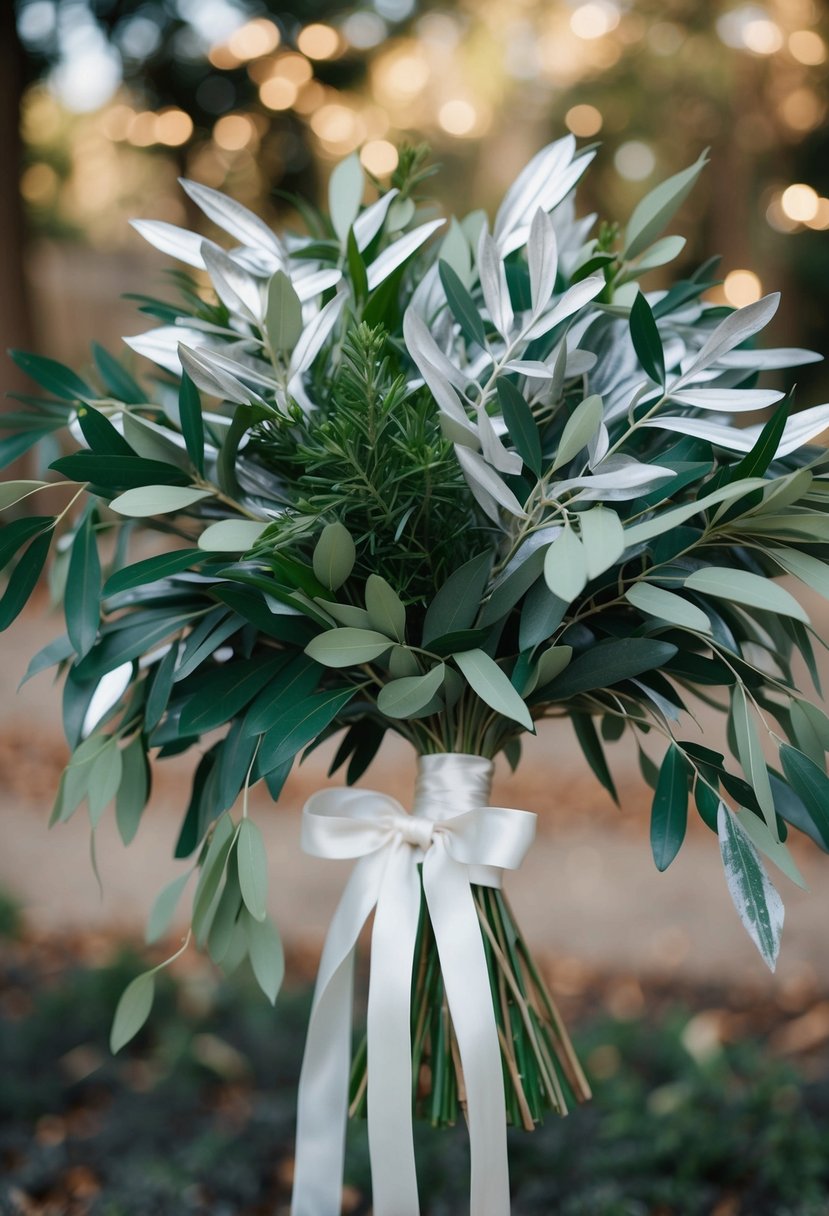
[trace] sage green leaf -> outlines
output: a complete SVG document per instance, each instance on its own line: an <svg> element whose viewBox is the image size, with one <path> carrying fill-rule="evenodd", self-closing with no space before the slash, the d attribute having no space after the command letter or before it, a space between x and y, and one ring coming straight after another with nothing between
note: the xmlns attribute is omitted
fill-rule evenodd
<svg viewBox="0 0 829 1216"><path fill-rule="evenodd" d="M821 708L804 699L797 702L801 709L810 722L823 750L829 752L829 717Z"/></svg>
<svg viewBox="0 0 829 1216"><path fill-rule="evenodd" d="M483 348L486 344L484 324L475 302L455 271L447 262L439 259L438 266L439 276L451 311L461 330L467 340Z"/></svg>
<svg viewBox="0 0 829 1216"><path fill-rule="evenodd" d="M315 547L313 555L313 568L315 576L324 586L333 591L345 583L352 571L356 558L356 550L352 537L346 528L340 522L333 522L324 527Z"/></svg>
<svg viewBox="0 0 829 1216"><path fill-rule="evenodd" d="M114 572L104 585L103 594L107 597L132 588L148 585L188 569L204 559L202 551L198 549L189 548L163 553L143 560Z"/></svg>
<svg viewBox="0 0 829 1216"><path fill-rule="evenodd" d="M353 153L338 164L331 173L328 190L329 211L333 227L340 243L344 245L348 234L358 215L363 196L365 180L364 173L358 154Z"/></svg>
<svg viewBox="0 0 829 1216"><path fill-rule="evenodd" d="M261 921L246 916L244 923L247 937L248 955L253 972L258 984L270 1003L274 1004L283 981L285 969L284 953L280 937L272 921L267 917Z"/></svg>
<svg viewBox="0 0 829 1216"><path fill-rule="evenodd" d="M590 579L597 577L619 561L626 546L625 534L621 521L615 511L602 506L597 506L579 514L578 518L580 537L585 553L587 576Z"/></svg>
<svg viewBox="0 0 829 1216"><path fill-rule="evenodd" d="M182 511L199 501L212 496L215 491L192 487L153 485L148 485L126 491L109 502L111 509L122 515L136 518L167 514Z"/></svg>
<svg viewBox="0 0 829 1216"><path fill-rule="evenodd" d="M258 757L258 765L263 775L292 759L299 750L315 739L331 724L338 714L356 694L357 688L349 687L321 691L286 709L283 714L263 737Z"/></svg>
<svg viewBox="0 0 829 1216"><path fill-rule="evenodd" d="M274 353L287 354L293 350L303 331L302 305L290 279L284 271L278 269L269 280L265 324L265 328L271 349Z"/></svg>
<svg viewBox="0 0 829 1216"><path fill-rule="evenodd" d="M454 571L440 588L427 609L423 629L423 643L426 647L431 640L472 626L481 607L482 598L487 585L492 564L492 557L489 551L473 558Z"/></svg>
<svg viewBox="0 0 829 1216"><path fill-rule="evenodd" d="M116 822L123 845L129 845L136 834L141 816L146 806L149 794L149 777L147 760L141 737L136 735L121 752L123 772L122 779L116 797Z"/></svg>
<svg viewBox="0 0 829 1216"><path fill-rule="evenodd" d="M524 695L528 695L538 687L544 687L558 676L571 661L573 652L572 647L567 645L556 645L550 647L539 655L531 672L523 690Z"/></svg>
<svg viewBox="0 0 829 1216"><path fill-rule="evenodd" d="M629 261L645 251L659 235L695 184L697 177L709 159L705 150L694 164L661 183L644 197L635 208L628 224L625 239L624 260Z"/></svg>
<svg viewBox="0 0 829 1216"><path fill-rule="evenodd" d="M210 930L228 865L232 858L237 839L237 833L228 814L224 813L216 822L211 840L203 862L192 905L192 926L196 941L200 948L204 945Z"/></svg>
<svg viewBox="0 0 829 1216"><path fill-rule="evenodd" d="M756 847L797 885L808 891L807 884L795 863L787 846L774 837L763 820L749 810L739 810L738 820Z"/></svg>
<svg viewBox="0 0 829 1216"><path fill-rule="evenodd" d="M571 527L565 527L559 534L547 550L544 560L544 579L551 592L562 600L569 604L582 592L588 580L586 550Z"/></svg>
<svg viewBox="0 0 829 1216"><path fill-rule="evenodd" d="M188 455L198 473L203 477L205 472L204 463L204 448L205 442L204 425L199 390L186 372L182 370L178 401L180 423Z"/></svg>
<svg viewBox="0 0 829 1216"><path fill-rule="evenodd" d="M0 603L0 631L7 629L18 616L25 606L36 586L47 559L51 545L52 533L48 532L36 537L20 557L9 579Z"/></svg>
<svg viewBox="0 0 829 1216"><path fill-rule="evenodd" d="M542 449L539 431L531 409L525 398L511 381L501 378L497 381L497 389L499 404L512 441L525 464L538 478L542 475Z"/></svg>
<svg viewBox="0 0 829 1216"><path fill-rule="evenodd" d="M75 749L63 775L63 786L59 819L67 820L87 796L89 791L91 777L95 762L110 743L110 737L102 734L93 734L79 744Z"/></svg>
<svg viewBox="0 0 829 1216"><path fill-rule="evenodd" d="M116 1009L110 1034L110 1050L114 1054L133 1039L146 1022L151 1011L155 992L155 979L152 970L140 975L129 984L121 995Z"/></svg>
<svg viewBox="0 0 829 1216"><path fill-rule="evenodd" d="M738 818L721 801L718 813L718 831L722 860L729 893L742 922L770 970L774 971L779 950L784 918L784 908L779 895L768 876L755 847Z"/></svg>
<svg viewBox="0 0 829 1216"><path fill-rule="evenodd" d="M731 704L731 717L739 760L747 780L751 784L768 826L775 839L779 839L774 803L766 764L757 727L749 708L745 690L741 683L736 683L732 691Z"/></svg>
<svg viewBox="0 0 829 1216"><path fill-rule="evenodd" d="M555 459L552 467L553 471L567 463L583 450L599 429L603 419L603 405L601 396L591 395L581 402L569 417L562 433Z"/></svg>
<svg viewBox="0 0 829 1216"><path fill-rule="evenodd" d="M637 295L630 312L630 331L634 348L642 366L650 378L661 386L665 386L665 364L662 343L652 311L644 294L640 291Z"/></svg>
<svg viewBox="0 0 829 1216"><path fill-rule="evenodd" d="M571 661L565 670L543 691L546 698L558 701L599 688L611 687L622 680L631 679L649 670L660 668L677 654L677 647L670 643L646 638L629 637L602 641L594 645Z"/></svg>
<svg viewBox="0 0 829 1216"><path fill-rule="evenodd" d="M145 939L148 944L153 944L163 937L168 930L180 898L191 875L190 870L176 878L162 889L154 901L149 916L145 934Z"/></svg>
<svg viewBox="0 0 829 1216"><path fill-rule="evenodd" d="M120 786L123 774L123 764L121 752L115 737L108 740L104 748L96 755L89 774L88 795L89 816L93 827L97 827L104 809L115 797Z"/></svg>
<svg viewBox="0 0 829 1216"><path fill-rule="evenodd" d="M324 611L327 615L339 624L362 629L370 628L369 616L365 609L349 604L341 604L315 597L315 601Z"/></svg>
<svg viewBox="0 0 829 1216"><path fill-rule="evenodd" d="M418 713L432 700L442 685L445 674L445 665L441 663L437 665L424 675L402 677L388 682L380 691L377 698L377 708L388 717L403 719Z"/></svg>
<svg viewBox="0 0 829 1216"><path fill-rule="evenodd" d="M824 771L806 756L796 749L783 744L780 748L780 758L786 780L799 798L827 848L829 848L829 779Z"/></svg>
<svg viewBox="0 0 829 1216"><path fill-rule="evenodd" d="M18 481L10 481L0 484L0 511L4 510L49 484L43 481L29 480L22 480Z"/></svg>
<svg viewBox="0 0 829 1216"><path fill-rule="evenodd" d="M681 627L711 634L711 623L705 612L697 606L681 596L643 581L639 581L625 591L625 598L635 607L645 614Z"/></svg>
<svg viewBox="0 0 829 1216"><path fill-rule="evenodd" d="M770 555L790 574L794 576L824 597L829 599L829 565L824 561L805 553L789 548L782 547L770 550Z"/></svg>
<svg viewBox="0 0 829 1216"><path fill-rule="evenodd" d="M264 842L259 826L247 817L242 820L239 828L236 854L239 882L243 901L251 915L257 921L263 921L267 913L266 903L267 897L267 862Z"/></svg>
<svg viewBox="0 0 829 1216"><path fill-rule="evenodd" d="M365 591L366 608L372 628L401 643L405 641L406 609L397 594L384 578L372 573L367 579Z"/></svg>
<svg viewBox="0 0 829 1216"><path fill-rule="evenodd" d="M530 731L534 731L534 725L528 709L522 698L513 687L508 677L492 658L480 649L472 649L453 654L453 658L467 682L480 699L499 713L517 722Z"/></svg>
<svg viewBox="0 0 829 1216"><path fill-rule="evenodd" d="M396 680L401 678L415 676L420 674L420 669L417 660L412 652L407 646L397 645L390 652L388 658L388 668L390 677Z"/></svg>
<svg viewBox="0 0 829 1216"><path fill-rule="evenodd" d="M762 489L767 483L761 478L752 477L726 485L695 501L667 511L641 523L633 525L625 529L626 543L628 547L640 544L675 528L697 514L718 503L737 498L757 489Z"/></svg>
<svg viewBox="0 0 829 1216"><path fill-rule="evenodd" d="M702 594L722 598L734 603L792 617L809 624L809 617L796 599L784 588L768 579L745 570L710 566L696 570L685 579L685 586Z"/></svg>
<svg viewBox="0 0 829 1216"><path fill-rule="evenodd" d="M662 763L652 805L650 831L651 848L657 869L662 873L668 867L678 852L684 840L687 824L688 790L688 764L682 752L674 745L670 745Z"/></svg>
<svg viewBox="0 0 829 1216"><path fill-rule="evenodd" d="M211 525L199 536L198 546L201 550L212 552L246 552L251 549L267 527L268 523L233 519L227 519Z"/></svg>
<svg viewBox="0 0 829 1216"><path fill-rule="evenodd" d="M124 412L122 416L123 433L128 443L125 455L130 453L143 459L160 462L164 465L175 465L182 470L189 482L191 478L191 464L185 448L174 442L173 434L168 428L163 427L136 413ZM146 482L152 482L153 478L147 477Z"/></svg>
<svg viewBox="0 0 829 1216"><path fill-rule="evenodd" d="M207 950L214 963L221 964L226 959L234 938L242 906L242 898L239 884L237 866L231 863L227 868L225 884L217 903L207 938Z"/></svg>
<svg viewBox="0 0 829 1216"><path fill-rule="evenodd" d="M341 627L320 634L311 640L305 648L305 654L325 666L338 668L368 663L384 654L392 646L392 641L386 636L378 631Z"/></svg>
<svg viewBox="0 0 829 1216"><path fill-rule="evenodd" d="M825 749L810 717L805 711L802 703L796 699L791 699L789 707L789 733L792 743L820 768L826 772Z"/></svg>

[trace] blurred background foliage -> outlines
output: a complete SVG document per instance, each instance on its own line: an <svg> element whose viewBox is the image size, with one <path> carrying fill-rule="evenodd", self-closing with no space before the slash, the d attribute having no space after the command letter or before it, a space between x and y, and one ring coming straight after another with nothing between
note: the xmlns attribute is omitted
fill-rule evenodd
<svg viewBox="0 0 829 1216"><path fill-rule="evenodd" d="M581 196L583 209L623 220L640 194L711 146L713 163L682 214L686 267L716 252L723 253L721 298L739 306L776 287L785 293L776 339L826 349L829 209L828 12L820 0L766 0L762 3L685 0L380 0L354 6L325 0L160 0L20 0L3 6L0 141L13 152L0 192L0 336L5 344L32 345L77 362L93 336L111 344L130 324L130 309L112 306L122 290L150 285L160 266L127 225L136 214L186 225L195 221L175 178L182 174L229 192L279 225L297 221L285 192L320 198L331 165L357 148L368 170L384 181L395 166L400 141L427 139L444 170L434 189L450 209L492 208L515 173L542 144L570 129L582 141L600 140L603 150ZM828 385L820 367L803 371L810 405Z"/></svg>

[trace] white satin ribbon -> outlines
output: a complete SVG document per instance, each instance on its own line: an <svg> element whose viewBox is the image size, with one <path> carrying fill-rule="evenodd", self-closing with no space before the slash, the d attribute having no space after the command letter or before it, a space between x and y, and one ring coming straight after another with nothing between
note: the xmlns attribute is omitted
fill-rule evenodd
<svg viewBox="0 0 829 1216"><path fill-rule="evenodd" d="M536 815L524 811L488 806L492 762L476 756L450 754L420 758L413 814L388 795L346 788L326 789L311 797L303 809L302 844L306 852L330 859L359 858L329 927L318 974L300 1080L292 1216L339 1216L348 1110L354 951L362 927L374 909L367 1021L367 1108L374 1216L420 1216L412 1132L411 999L413 961L420 909L419 862L423 864L423 890L438 950L446 996L463 1068L471 1155L470 1216L510 1216L503 1071L484 949L470 882L500 885L500 870L519 867L534 836Z"/></svg>

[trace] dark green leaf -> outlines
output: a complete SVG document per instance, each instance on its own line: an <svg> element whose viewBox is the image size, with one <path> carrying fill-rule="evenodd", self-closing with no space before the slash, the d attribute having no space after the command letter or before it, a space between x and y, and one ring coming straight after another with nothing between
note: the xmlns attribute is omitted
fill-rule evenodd
<svg viewBox="0 0 829 1216"><path fill-rule="evenodd" d="M178 727L183 735L199 735L221 726L246 706L260 690L271 683L285 666L286 656L281 655L269 661L263 661L261 657L224 664L219 669L210 671L209 696L202 692L195 693L184 705Z"/></svg>
<svg viewBox="0 0 829 1216"><path fill-rule="evenodd" d="M429 642L428 649L431 653L444 657L459 651L473 649L482 645L489 636L490 629L466 629L452 632L444 635Z"/></svg>
<svg viewBox="0 0 829 1216"><path fill-rule="evenodd" d="M575 657L564 671L544 689L536 690L531 699L563 700L594 689L608 687L652 669L660 667L677 654L677 647L670 643L642 638L623 638L599 642L584 653Z"/></svg>
<svg viewBox="0 0 829 1216"><path fill-rule="evenodd" d="M204 426L199 392L189 375L183 370L179 391L179 412L181 427L189 457L199 474L204 477Z"/></svg>
<svg viewBox="0 0 829 1216"><path fill-rule="evenodd" d="M488 581L492 561L491 554L487 552L472 559L453 572L437 593L427 610L423 630L423 643L426 647L432 640L471 627L481 606L481 600Z"/></svg>
<svg viewBox="0 0 829 1216"><path fill-rule="evenodd" d="M158 725L166 709L173 687L175 668L179 650L179 642L174 642L161 659L151 677L151 682L145 705L144 715L145 729L151 733Z"/></svg>
<svg viewBox="0 0 829 1216"><path fill-rule="evenodd" d="M94 644L97 636L100 618L101 565L98 551L94 512L88 510L73 541L69 563L64 600L67 631L79 658L85 657Z"/></svg>
<svg viewBox="0 0 829 1216"><path fill-rule="evenodd" d="M594 774L618 805L618 795L604 753L600 740L590 715L585 713L572 713L571 720L580 746Z"/></svg>
<svg viewBox="0 0 829 1216"><path fill-rule="evenodd" d="M146 396L139 385L118 360L97 342L93 342L91 347L96 367L107 390L118 400L127 404L140 404L146 401Z"/></svg>
<svg viewBox="0 0 829 1216"><path fill-rule="evenodd" d="M630 316L630 328L633 345L642 366L649 376L661 386L665 385L665 368L663 347L652 311L644 294L639 292L631 309Z"/></svg>
<svg viewBox="0 0 829 1216"><path fill-rule="evenodd" d="M92 406L84 405L78 408L77 419L87 444L93 453L100 456L123 456L135 458L136 454L106 416Z"/></svg>
<svg viewBox="0 0 829 1216"><path fill-rule="evenodd" d="M205 559L205 555L201 550L189 548L165 553L143 560L121 569L112 574L105 584L103 590L104 596L111 596L136 587L148 585L182 571Z"/></svg>
<svg viewBox="0 0 829 1216"><path fill-rule="evenodd" d="M0 442L0 469L6 468L41 440L44 434L60 429L64 425L62 421L46 425L41 425L34 431L13 435ZM0 427L2 424L2 415L0 415Z"/></svg>
<svg viewBox="0 0 829 1216"><path fill-rule="evenodd" d="M29 376L57 398L68 401L87 400L95 400L98 395L69 368L52 359L22 351L12 349L9 353L14 362Z"/></svg>
<svg viewBox="0 0 829 1216"><path fill-rule="evenodd" d="M553 594L542 579L531 587L521 608L519 631L519 645L521 650L533 648L549 638L562 622L568 606L566 602Z"/></svg>
<svg viewBox="0 0 829 1216"><path fill-rule="evenodd" d="M155 484L186 485L190 480L188 474L178 467L159 461L143 459L137 456L99 455L84 451L80 451L54 461L50 467L72 480L79 482L88 482L107 491L113 492Z"/></svg>
<svg viewBox="0 0 829 1216"><path fill-rule="evenodd" d="M136 834L141 816L148 801L150 789L150 773L142 737L137 734L121 752L123 768L122 779L117 793L115 810L117 827L121 838L125 846L130 844Z"/></svg>
<svg viewBox="0 0 829 1216"><path fill-rule="evenodd" d="M0 631L4 630L15 620L33 592L45 563L51 543L52 535L51 531L35 538L26 551L19 559L10 577L5 591L0 602Z"/></svg>
<svg viewBox="0 0 829 1216"><path fill-rule="evenodd" d="M304 655L298 655L274 675L253 702L245 718L244 731L246 735L261 734L270 729L296 702L305 698L316 689L322 675L322 667Z"/></svg>
<svg viewBox="0 0 829 1216"><path fill-rule="evenodd" d="M657 869L661 872L667 868L678 852L684 839L687 824L688 788L688 765L681 751L671 744L663 760L652 804L650 832L651 848Z"/></svg>
<svg viewBox="0 0 829 1216"><path fill-rule="evenodd" d="M314 634L314 628L307 620L295 615L287 615L271 612L261 595L240 586L227 585L215 588L211 593L264 634L282 641L300 646L304 646Z"/></svg>
<svg viewBox="0 0 829 1216"><path fill-rule="evenodd" d="M466 338L481 347L485 347L486 340L484 325L480 313L467 289L448 262L441 259L438 263L439 275L452 313Z"/></svg>
<svg viewBox="0 0 829 1216"><path fill-rule="evenodd" d="M174 856L177 860L191 855L204 836L209 823L219 813L219 809L210 798L213 786L212 780L218 756L218 745L204 754L197 767L193 779L190 799L183 823L175 847Z"/></svg>
<svg viewBox="0 0 829 1216"><path fill-rule="evenodd" d="M263 774L284 763L310 742L331 723L357 692L356 687L324 690L286 708L282 715L263 737L259 755L259 766Z"/></svg>
<svg viewBox="0 0 829 1216"><path fill-rule="evenodd" d="M498 399L509 433L517 450L525 464L540 478L542 470L542 452L539 432L531 409L523 396L511 381L502 378L497 381Z"/></svg>
<svg viewBox="0 0 829 1216"><path fill-rule="evenodd" d="M355 239L353 228L349 228L346 243L346 249L349 277L350 278L355 299L358 303L366 300L368 293L368 284L366 266Z"/></svg>
<svg viewBox="0 0 829 1216"><path fill-rule="evenodd" d="M145 620L140 619L135 623L107 632L77 667L76 671L82 680L93 681L122 664L152 650L172 634L181 630L192 618L192 612L188 611Z"/></svg>
<svg viewBox="0 0 829 1216"><path fill-rule="evenodd" d="M787 781L802 802L808 814L819 833L825 845L829 848L829 778L824 771L797 749L783 744L780 749L781 764Z"/></svg>
<svg viewBox="0 0 829 1216"><path fill-rule="evenodd" d="M0 530L0 570L4 569L20 549L32 538L43 532L51 530L55 522L55 516L30 516L16 520L3 526Z"/></svg>
<svg viewBox="0 0 829 1216"><path fill-rule="evenodd" d="M232 806L244 786L256 751L257 739L253 736L246 736L243 732L243 719L238 718L233 721L226 737L219 748L216 782L215 802L218 810L227 810Z"/></svg>

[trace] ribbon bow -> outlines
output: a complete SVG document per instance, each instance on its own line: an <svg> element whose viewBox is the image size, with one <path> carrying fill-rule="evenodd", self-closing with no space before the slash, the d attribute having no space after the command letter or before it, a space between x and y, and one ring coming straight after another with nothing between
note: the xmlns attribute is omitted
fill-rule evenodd
<svg viewBox="0 0 829 1216"><path fill-rule="evenodd" d="M305 852L331 859L358 858L331 923L322 954L299 1085L297 1137L292 1216L339 1216L348 1110L354 956L359 933L374 909L367 1019L367 1116L375 1216L420 1216L413 1144L410 1009L413 965L421 897L417 866L421 861L423 890L437 945L446 996L464 1072L471 1157L471 1216L508 1216L510 1207L502 1067L486 959L470 881L498 885L498 877L477 867L518 868L535 834L535 814L485 805L469 809L470 789L480 792L482 765L487 789L491 763L479 757L448 755L422 758L414 814L385 794L342 788L323 790L310 798L303 809L302 844Z"/></svg>

